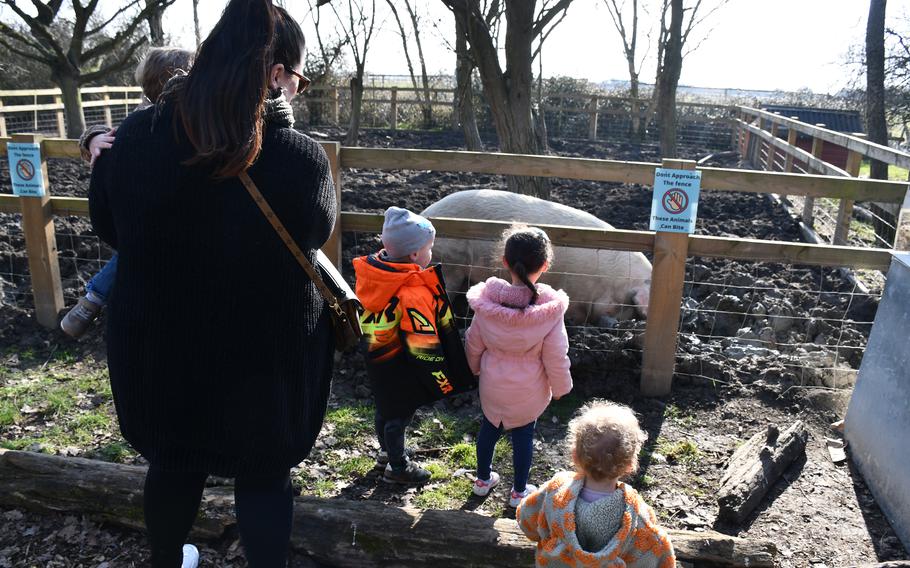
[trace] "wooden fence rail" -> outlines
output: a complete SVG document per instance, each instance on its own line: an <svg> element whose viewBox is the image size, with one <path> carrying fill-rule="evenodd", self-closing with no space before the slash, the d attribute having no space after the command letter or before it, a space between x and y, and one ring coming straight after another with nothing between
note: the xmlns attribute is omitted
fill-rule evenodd
<svg viewBox="0 0 910 568"><path fill-rule="evenodd" d="M665 279L652 279L651 298L667 296L665 307L651 306L646 335L655 335L650 350L660 350L660 358L645 354L649 362L647 374L643 373L642 390L649 395L663 395L669 392L674 371L677 332L680 301L672 294L663 294L654 287L681 288L686 257L713 257L756 261L887 270L892 255L889 250L691 235L681 235L672 242L672 251L658 241L661 235L648 231L609 230L556 226L544 226L554 243L563 246L649 252L655 254L655 267L660 266L658 250L671 253L673 268ZM422 169L561 177L652 184L655 164L534 156L415 150L343 148L336 142L322 143L329 154L339 202L341 198L341 168ZM804 176L700 167L703 174L703 188L707 190L740 191L774 191L808 195L863 196L878 192L898 200L902 186L888 182L819 176ZM24 198L0 194L0 213L21 213L26 235L31 235L29 245L30 262L33 250L53 251L54 255L40 254L42 263L56 265L54 234L54 215L88 215L88 200L84 198L44 197L36 208ZM502 222L436 218L434 223L440 236L458 238L496 240L509 224ZM61 287L59 268L38 269L52 278L31 278L36 306L52 305L38 314L40 323L50 328L56 325L60 302L57 296ZM381 214L342 212L326 250L338 263L340 258L340 231L380 233L383 219ZM79 153L76 140L41 140L43 157L77 157ZM5 155L7 139L0 139L0 155ZM657 329L659 322L669 322Z"/></svg>
<svg viewBox="0 0 910 568"><path fill-rule="evenodd" d="M734 120L739 133L733 138L738 141L740 155L771 173L778 166L775 157L779 150L785 156L782 168L786 174L799 167L808 173L819 173L844 179L857 179L863 157L910 169L910 154L866 140L862 134L847 134L830 130L821 125L812 125L778 114L741 105L738 109L741 117ZM893 193L885 190L826 196L839 199L831 241L835 244L848 244L850 225L855 201L869 201L893 212L895 233L893 245L896 250L910 248L910 192L906 183L894 182ZM809 232L813 234L815 199L818 195L782 190L781 195L805 195L802 220ZM844 169L822 160L824 146L831 144L844 148L848 152ZM801 134L812 138L811 153L798 147L797 138ZM784 127L788 131L786 140L780 138L778 131Z"/></svg>

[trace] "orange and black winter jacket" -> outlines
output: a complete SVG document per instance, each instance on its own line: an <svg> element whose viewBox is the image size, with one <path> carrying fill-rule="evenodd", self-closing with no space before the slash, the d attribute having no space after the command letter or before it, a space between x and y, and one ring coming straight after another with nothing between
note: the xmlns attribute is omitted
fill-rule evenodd
<svg viewBox="0 0 910 568"><path fill-rule="evenodd" d="M375 254L354 259L353 263L356 276L356 293L365 308L361 319L366 349L366 365L378 412L386 418L408 416L418 407L441 398L476 388L476 380L469 368L447 295L439 264L422 270L417 264L388 263Z"/></svg>

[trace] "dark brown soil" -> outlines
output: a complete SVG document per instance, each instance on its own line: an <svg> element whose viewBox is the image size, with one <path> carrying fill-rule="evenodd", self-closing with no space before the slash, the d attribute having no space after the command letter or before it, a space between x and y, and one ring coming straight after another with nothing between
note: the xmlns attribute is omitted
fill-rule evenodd
<svg viewBox="0 0 910 568"><path fill-rule="evenodd" d="M881 291L860 295L833 269L695 258L688 263L674 393L661 401L638 396L643 321L623 321L614 328L570 328L575 392L540 417L532 482L540 482L569 465L564 446L567 419L587 399L601 397L629 404L638 412L650 437L635 484L670 528L715 529L740 536L772 539L779 545L781 566L839 566L857 562L908 557L860 477L849 465L833 465L825 448L825 437L836 437L827 424L843 416L854 370L858 368ZM0 567L37 564L50 566L143 565L146 552L141 534L96 525L82 519L0 510ZM715 494L727 460L738 444L772 421L784 426L798 418L807 421L811 434L805 457L789 468L760 508L741 526L718 525ZM79 344L37 327L32 319L24 247L16 216L2 215L0 219L0 278L4 303L0 309L0 345L34 350L37 358L63 346L80 357L104 357L99 325ZM342 204L344 210L380 212L392 204L419 211L447 194L464 189L505 187L500 176L412 171L349 171L344 174ZM699 234L799 241L798 229L792 219L763 195L706 191L699 206ZM650 187L554 179L552 199L588 211L621 229L647 229ZM87 218L67 218L56 222L66 296L74 299L110 251L93 237ZM554 154L656 162L656 150L603 142L551 141ZM461 140L453 133L367 131L363 145L458 149ZM360 356L344 356L336 371L332 405L370 401ZM53 194L85 196L90 170L73 160L50 160ZM369 474L341 488L340 496L399 504L412 502L416 493L393 491ZM241 562L233 540L227 539L204 550L205 565L232 566ZM438 404L437 411L474 421L480 415L475 396ZM344 260L378 249L375 235L344 234ZM489 514L510 514L471 497L461 506ZM332 444L323 440L312 457L314 467L326 467L319 457ZM5 161L0 167L0 180L8 180ZM687 159L705 155L689 147ZM335 140L339 132L324 132Z"/></svg>

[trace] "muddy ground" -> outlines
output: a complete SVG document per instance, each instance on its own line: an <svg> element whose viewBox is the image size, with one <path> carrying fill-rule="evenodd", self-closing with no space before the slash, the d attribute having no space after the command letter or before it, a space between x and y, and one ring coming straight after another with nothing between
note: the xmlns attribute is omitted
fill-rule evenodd
<svg viewBox="0 0 910 568"><path fill-rule="evenodd" d="M564 444L567 421L583 402L597 396L629 404L638 412L649 435L639 473L632 481L670 527L702 530L711 528L739 536L771 539L780 545L780 566L844 566L852 563L908 557L859 476L849 465L831 463L824 439L837 436L827 425L842 416L874 317L880 290L860 294L832 269L690 258L673 395L659 401L637 395L644 321L621 321L615 328L571 327L570 334L575 392L550 408L539 420L532 482L541 482L568 465ZM0 390L8 401L0 410L0 439L4 446L133 463L143 462L119 438L104 375L104 350L100 323L80 343L37 327L31 316L24 245L15 215L0 215L0 283L4 299L0 311ZM469 474L479 409L475 395L444 402L419 413L409 438L420 460L432 467L435 479L423 488L400 491L380 483L373 469L370 398L361 357L351 354L337 365L330 414L314 453L294 474L300 492L434 508L463 508L491 515L508 515L506 490L497 490L484 501L470 495ZM142 535L73 517L37 514L0 508L0 566L141 566L147 558ZM811 433L806 456L788 469L766 500L742 526L718 525L715 494L727 460L736 447L770 422L786 425L804 419ZM393 204L419 210L454 190L505 187L500 176L410 171L345 171L342 208L378 212ZM699 234L799 241L798 229L788 214L760 195L706 191L699 206ZM650 187L554 179L552 199L592 213L621 229L647 229ZM67 218L56 222L66 297L72 302L109 252L93 235L87 219ZM553 140L550 149L558 155L656 161L656 148L598 142ZM459 136L449 133L367 131L364 146L459 148ZM85 196L90 171L75 160L50 160L50 176L53 194ZM235 537L226 538L203 548L203 566L244 565ZM374 235L344 234L344 260L378 248ZM81 380L85 392L71 405L47 403L55 397L42 395ZM511 468L508 447L501 446L494 464L508 482ZM687 148L685 158L703 158L698 148ZM310 560L295 555L293 565L309 566ZM8 180L5 160L0 168L0 184ZM328 139L338 139L338 132L323 131ZM731 168L735 157L717 163Z"/></svg>

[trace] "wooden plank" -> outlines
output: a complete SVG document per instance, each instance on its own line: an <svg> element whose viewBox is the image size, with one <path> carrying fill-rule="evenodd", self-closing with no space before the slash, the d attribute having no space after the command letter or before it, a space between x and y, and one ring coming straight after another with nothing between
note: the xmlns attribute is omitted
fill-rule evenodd
<svg viewBox="0 0 910 568"><path fill-rule="evenodd" d="M649 186L653 183L653 171L659 164L652 163L496 153L454 151L344 147L341 154L342 168L429 170L535 176L637 184ZM906 189L906 184L881 180L866 180L775 172L764 172L719 168L697 168L703 172L702 188L706 190L733 191L755 193L783 193L827 197L848 197L855 200L874 200L884 202L901 202Z"/></svg>
<svg viewBox="0 0 910 568"><path fill-rule="evenodd" d="M644 344L640 391L646 396L663 396L670 393L675 364L682 295L689 238L689 234L658 231L655 236L649 304ZM662 168L696 170L696 161L663 159Z"/></svg>
<svg viewBox="0 0 910 568"><path fill-rule="evenodd" d="M791 148L796 148L798 132L795 128L788 128L787 145ZM789 152L785 152L785 162L784 171L788 173L793 171L794 153Z"/></svg>
<svg viewBox="0 0 910 568"><path fill-rule="evenodd" d="M41 143L42 145L42 158L74 158L81 159L81 154L78 145L78 140L72 139L50 138L43 138ZM6 143L14 140L11 138L0 138L0 156L6 156L7 152Z"/></svg>
<svg viewBox="0 0 910 568"><path fill-rule="evenodd" d="M774 171L774 161L776 153L774 142L778 140L777 135L778 127L777 123L772 122L770 125L770 137L768 141L768 146L765 165L764 169L768 171Z"/></svg>
<svg viewBox="0 0 910 568"><path fill-rule="evenodd" d="M847 176L846 171L821 160L820 156L814 156L802 149L795 146L791 146L786 142L777 138L772 138L769 133L755 127L755 126L743 123L743 127L755 134L764 141L805 162L822 174L840 176Z"/></svg>
<svg viewBox="0 0 910 568"><path fill-rule="evenodd" d="M23 97L46 96L61 95L62 93L59 88L52 88L48 89L33 89L11 90L0 90L0 97Z"/></svg>
<svg viewBox="0 0 910 568"><path fill-rule="evenodd" d="M31 284L34 299L36 320L43 326L49 329L57 328L58 314L65 306L64 301L57 252L53 216L49 202L50 185L46 160L42 153L41 166L46 192L44 197L18 197L22 215L22 227L25 238ZM13 142L41 142L41 135L27 134L18 134L13 136Z"/></svg>
<svg viewBox="0 0 910 568"><path fill-rule="evenodd" d="M6 138L8 135L7 130L6 117L4 113L4 108L2 98L0 98L0 138Z"/></svg>
<svg viewBox="0 0 910 568"><path fill-rule="evenodd" d="M690 235L688 249L691 256L724 258L821 266L839 266L885 270L890 266L891 250L875 249L762 240ZM554 244L561 246L649 252L654 248L655 233L648 231L606 230L548 225L540 225L547 232ZM446 237L491 240L498 240L503 232L512 223L504 222L441 218L432 218L438 234ZM382 214L344 211L340 215L342 232L380 233L384 218ZM68 215L89 216L88 199L71 197L50 197L50 208L54 215ZM0 213L16 213L20 212L19 197L0 194ZM909 237L910 233L910 196L906 205Z"/></svg>
<svg viewBox="0 0 910 568"><path fill-rule="evenodd" d="M802 215L802 221L810 228L812 228L814 223L814 196L808 196L805 200ZM813 138L812 142L811 153L813 158L820 159L823 153L824 141L819 138ZM811 161L806 161L807 167L807 171L812 171L813 165Z"/></svg>
<svg viewBox="0 0 910 568"><path fill-rule="evenodd" d="M818 125L813 126L793 119L775 115L766 111L749 107L739 107L746 113L755 116L768 119L791 128L795 128L799 131L815 138L858 152L862 155L904 168L910 169L910 154L885 146L842 133L833 131Z"/></svg>
<svg viewBox="0 0 910 568"><path fill-rule="evenodd" d="M103 109L104 113L105 124L108 128L112 128L113 125L112 116L110 105L110 96L108 93L104 93L103 99L104 105Z"/></svg>
<svg viewBox="0 0 910 568"><path fill-rule="evenodd" d="M836 220L833 244L847 244L849 236L849 227L852 215L854 204L853 200L844 198L839 200L839 206ZM847 157L846 170L851 177L857 177L859 173L862 157L861 153L850 150Z"/></svg>
<svg viewBox="0 0 910 568"><path fill-rule="evenodd" d="M738 238L733 239L721 237L694 235L689 237L689 256L701 257L723 258L805 265L858 268L888 271L891 259L891 251L887 249L864 248L789 242L772 241Z"/></svg>
<svg viewBox="0 0 910 568"><path fill-rule="evenodd" d="M337 87L333 87L332 90L333 114L333 123L337 125L339 124L339 91Z"/></svg>
<svg viewBox="0 0 910 568"><path fill-rule="evenodd" d="M57 110L56 115L57 124L58 132L60 138L66 138L66 132L64 116L64 108L61 97L55 97L55 103L59 105L59 110Z"/></svg>
<svg viewBox="0 0 910 568"><path fill-rule="evenodd" d="M328 239L322 248L327 257L341 270L342 261L342 241L341 237L342 229L342 218L340 213L342 206L341 200L342 188L342 184L340 166L340 152L341 146L339 142L322 142L320 143L328 155L331 173L335 187L335 194L337 209L339 213L336 218L336 222Z"/></svg>

